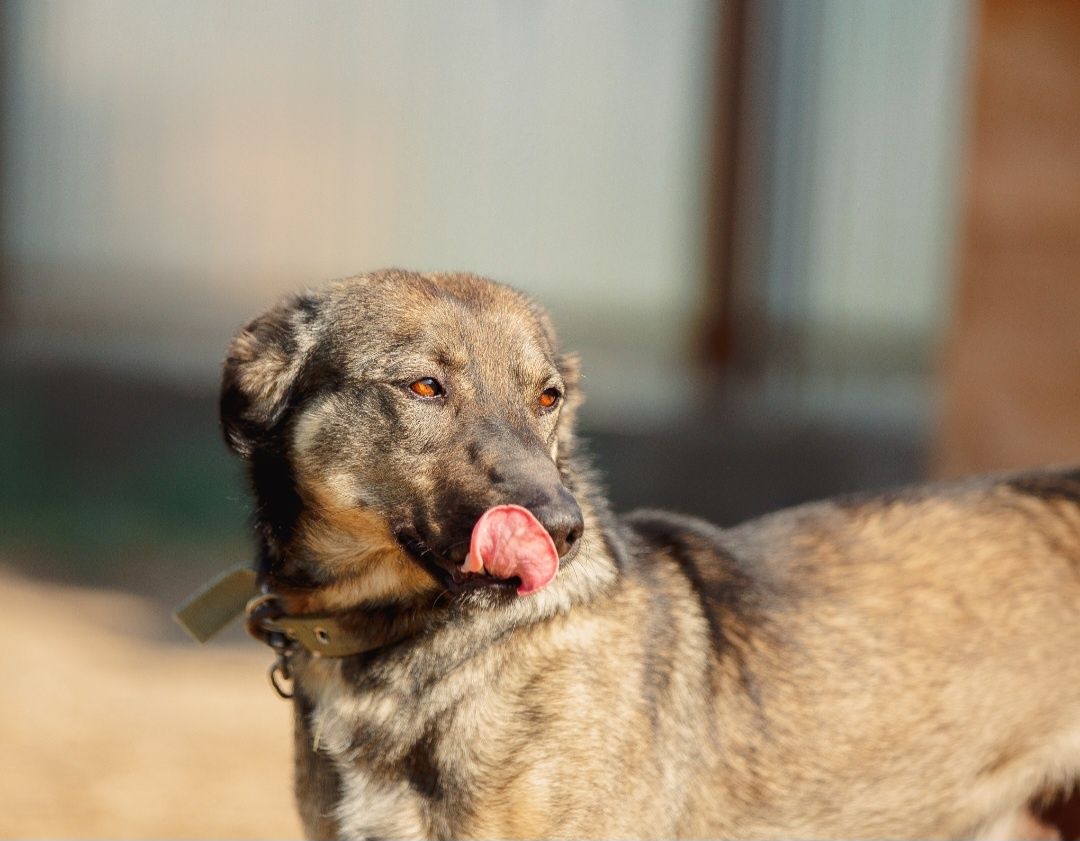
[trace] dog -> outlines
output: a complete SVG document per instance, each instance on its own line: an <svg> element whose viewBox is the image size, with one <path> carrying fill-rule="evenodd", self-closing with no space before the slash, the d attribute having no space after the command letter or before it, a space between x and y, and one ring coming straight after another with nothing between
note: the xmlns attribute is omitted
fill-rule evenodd
<svg viewBox="0 0 1080 841"><path fill-rule="evenodd" d="M254 493L259 579L276 609L257 629L294 628L276 636L294 691L297 800L310 838L581 838L965 837L1015 833L1035 792L1070 785L1080 768L1080 470L1038 471L802 505L729 529L658 511L613 515L575 441L573 416L581 400L577 359L560 351L548 315L524 293L476 276L389 270L342 280L286 299L244 328L231 344L224 370L220 413L228 445L246 462ZM323 653L297 630L313 617L346 644Z"/></svg>

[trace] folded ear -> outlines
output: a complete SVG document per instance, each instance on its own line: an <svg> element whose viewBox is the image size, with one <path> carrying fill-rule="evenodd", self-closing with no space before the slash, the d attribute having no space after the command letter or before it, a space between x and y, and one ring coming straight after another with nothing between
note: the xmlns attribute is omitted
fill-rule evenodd
<svg viewBox="0 0 1080 841"><path fill-rule="evenodd" d="M575 353L563 353L558 356L556 360L556 365L563 380L566 390L567 397L573 392L576 396L579 390L581 372L580 357Z"/></svg>
<svg viewBox="0 0 1080 841"><path fill-rule="evenodd" d="M233 339L225 362L220 399L220 414L226 441L233 450L247 459L284 415L293 387L316 342L317 300L310 294L289 297L250 323Z"/></svg>
<svg viewBox="0 0 1080 841"><path fill-rule="evenodd" d="M565 386L564 402L560 422L560 429L568 436L572 434L576 419L576 413L584 398L580 386L580 360L577 354L565 353L558 356L556 363Z"/></svg>

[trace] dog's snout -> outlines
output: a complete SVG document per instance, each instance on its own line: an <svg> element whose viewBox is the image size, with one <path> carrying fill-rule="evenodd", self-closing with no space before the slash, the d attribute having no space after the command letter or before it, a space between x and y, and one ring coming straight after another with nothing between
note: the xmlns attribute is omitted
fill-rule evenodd
<svg viewBox="0 0 1080 841"><path fill-rule="evenodd" d="M559 556L563 557L572 550L582 534L584 526L582 512L576 501L570 493L564 489L560 489L558 493L548 498L542 504L529 508L552 538Z"/></svg>
<svg viewBox="0 0 1080 841"><path fill-rule="evenodd" d="M565 557L576 545L581 538L584 530L583 514L574 496L564 485L555 463L543 452L523 453L519 452L509 457L506 451L499 454L500 458L491 460L495 463L487 468L487 478L492 484L487 506L509 504L518 505L530 511L552 538L559 557Z"/></svg>

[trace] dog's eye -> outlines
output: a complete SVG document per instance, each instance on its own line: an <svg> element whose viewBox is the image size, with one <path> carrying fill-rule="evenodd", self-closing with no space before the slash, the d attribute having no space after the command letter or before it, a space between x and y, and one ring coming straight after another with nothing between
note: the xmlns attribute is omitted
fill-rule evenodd
<svg viewBox="0 0 1080 841"><path fill-rule="evenodd" d="M542 408L546 409L550 409L557 405L563 394L556 388L552 387L543 391L539 398L539 403Z"/></svg>
<svg viewBox="0 0 1080 841"><path fill-rule="evenodd" d="M414 393L420 397L429 398L437 397L446 394L441 384L433 378L427 377L415 381L409 384L408 388Z"/></svg>

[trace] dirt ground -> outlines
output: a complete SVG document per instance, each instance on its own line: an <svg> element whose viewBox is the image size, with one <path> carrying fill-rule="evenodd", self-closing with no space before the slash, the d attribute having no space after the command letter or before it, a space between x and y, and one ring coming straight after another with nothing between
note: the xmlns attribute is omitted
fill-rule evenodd
<svg viewBox="0 0 1080 841"><path fill-rule="evenodd" d="M265 675L270 654L256 645L183 643L161 629L167 622L160 607L136 597L110 591L82 589L38 582L0 566L0 592L4 595L0 631L5 642L3 688L0 692L0 836L30 838L290 838L300 834L291 791L291 708L270 691Z"/></svg>

